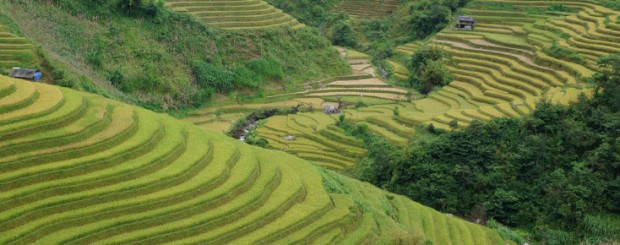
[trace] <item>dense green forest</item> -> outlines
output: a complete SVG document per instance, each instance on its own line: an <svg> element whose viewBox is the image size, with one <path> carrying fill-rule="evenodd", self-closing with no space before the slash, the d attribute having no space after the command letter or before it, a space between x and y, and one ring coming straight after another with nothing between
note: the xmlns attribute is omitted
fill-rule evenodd
<svg viewBox="0 0 620 245"><path fill-rule="evenodd" d="M616 216L620 209L620 92L620 54L600 59L601 71L592 80L597 86L594 98L590 100L583 98L577 105L566 107L542 102L531 116L517 119L496 119L486 123L475 123L461 130L446 132L433 128L432 124L406 148L397 147L380 138L368 134L365 124L354 126L341 123L350 132L365 139L371 153L356 167L358 177L391 191L406 195L424 204L480 222L491 218L510 226L523 228L531 232L531 238L549 244L574 244L580 241L597 242L620 239L620 217Z"/></svg>
<svg viewBox="0 0 620 245"><path fill-rule="evenodd" d="M346 74L350 69L331 46L330 42L317 31L311 28L261 30L257 31L226 31L206 27L194 17L173 12L152 1L77 1L59 0L43 2L28 0L11 0L1 4L0 14L9 16L23 32L42 45L41 52L47 60L37 68L52 68L53 80L59 85L98 93L153 109L166 111L198 106L209 101L218 93L225 95L234 92L231 96L260 96L273 90L286 91L307 80Z"/></svg>

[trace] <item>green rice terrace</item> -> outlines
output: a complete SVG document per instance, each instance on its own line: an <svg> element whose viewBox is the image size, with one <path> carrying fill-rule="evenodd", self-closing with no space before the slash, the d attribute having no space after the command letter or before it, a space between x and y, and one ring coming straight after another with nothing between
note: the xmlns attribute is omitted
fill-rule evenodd
<svg viewBox="0 0 620 245"><path fill-rule="evenodd" d="M329 0L317 2L302 0L122 0L83 2L74 0L52 1L13 0L0 4L14 11L0 10L0 244L414 244L418 245L617 244L620 240L620 154L620 0ZM44 84L4 76L16 65L43 70ZM476 19L470 31L457 28L462 15ZM85 35L84 47L75 35ZM31 14L37 18L20 20Z"/></svg>
<svg viewBox="0 0 620 245"><path fill-rule="evenodd" d="M31 60L33 56L33 52L31 44L24 38L17 36L9 31L6 27L0 24L0 71L6 71L13 67L19 66Z"/></svg>
<svg viewBox="0 0 620 245"><path fill-rule="evenodd" d="M305 243L328 244L334 243L357 244L382 242L420 244L427 241L439 244L509 244L495 231L425 207L401 196L388 193L370 185L314 167L293 156L249 146L218 133L205 131L167 116L92 95L47 85L31 83L0 76L0 134L3 139L0 146L0 177L2 196L0 200L0 244L74 244L81 243L132 244L178 243L293 244Z"/></svg>
<svg viewBox="0 0 620 245"><path fill-rule="evenodd" d="M343 13L355 18L374 18L383 17L392 14L397 8L399 1L393 0L345 0L338 3L335 7L335 11Z"/></svg>
<svg viewBox="0 0 620 245"><path fill-rule="evenodd" d="M340 50L342 56L348 59L354 73L349 76L318 82L301 95L321 98L348 97L388 99L399 103L388 103L344 111L347 121L353 123L366 123L371 132L381 136L396 144L404 145L415 135L416 127L431 124L437 128L450 130L454 127L465 127L475 120L486 121L500 117L521 117L534 111L537 103L544 100L565 105L576 102L581 93L592 94L587 84L580 83L578 78L591 76L595 69L593 62L604 54L618 51L612 42L599 40L615 40L616 24L603 24L605 19L617 20L620 12L582 1L562 1L567 6L573 7L579 11L558 13L543 11L558 2L524 1L475 1L462 11L477 16L477 26L474 32L461 32L447 28L425 43L417 42L399 46L394 57L387 62L394 67L394 78L401 80L409 76L404 59L422 45L436 45L450 54L449 68L456 79L448 85L425 96L389 85L376 77L376 71L369 65L367 56L350 50ZM319 113L281 116L268 119L258 133L270 142L269 147L294 153L319 165L337 169L351 168L356 158L363 156L363 151L357 148L361 143L343 144L352 139L332 126L338 121L336 116L326 116ZM548 56L543 50L549 48L555 42L577 52L601 49L595 56L583 52L586 62L581 64ZM490 4L499 2L539 9L540 14L535 19L514 16L526 16L527 13L512 13L510 18L505 17L511 10L504 11L476 9L475 6L485 6L486 2ZM583 32L571 31L567 40L559 35L564 29L552 29L553 23L563 23ZM574 38L595 46L586 50L572 44ZM298 136L301 140L291 141L282 140L287 135ZM394 116L394 108L398 108L399 116ZM578 24L570 24L574 18L579 20ZM610 45L596 45L602 42ZM326 156L325 151L333 155Z"/></svg>
<svg viewBox="0 0 620 245"><path fill-rule="evenodd" d="M168 0L165 5L176 11L183 12L187 12L197 17L201 20L208 26L217 27L228 30L236 30L259 29L278 27L289 27L298 28L304 26L287 14L263 1L259 0Z"/></svg>

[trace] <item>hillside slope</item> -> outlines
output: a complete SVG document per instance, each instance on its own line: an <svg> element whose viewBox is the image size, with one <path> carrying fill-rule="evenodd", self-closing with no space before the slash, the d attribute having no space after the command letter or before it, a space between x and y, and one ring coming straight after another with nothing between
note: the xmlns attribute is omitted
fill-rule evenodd
<svg viewBox="0 0 620 245"><path fill-rule="evenodd" d="M42 84L37 84L0 76L0 170L0 244L73 244L90 242L123 244L176 242L220 244L230 242L241 244L330 243L357 244L395 243L420 244L430 240L434 244L507 244L495 231L439 212L367 184L314 167L300 159L283 153L252 147L217 133L211 133L164 115L112 101L98 96Z"/></svg>
<svg viewBox="0 0 620 245"><path fill-rule="evenodd" d="M227 79L234 76L234 86L221 94L232 92L254 97L259 91L265 94L276 93L280 90L311 79L339 75L349 72L347 65L331 47L329 41L318 32L309 28L273 28L262 30L227 31L207 26L188 13L176 13L167 8L160 9L153 15L128 16L111 1L47 1L19 0L0 2L0 13L7 16L35 46L39 45L51 62L63 64L65 68L45 75L58 85L94 92L113 98L152 109L164 111L183 109L208 102L216 88L210 84L201 84L196 80L197 63L209 63L215 76L225 75ZM247 88L261 76L265 76L271 70L282 70L283 76L267 80L259 86ZM269 60L269 67L261 66L265 60Z"/></svg>

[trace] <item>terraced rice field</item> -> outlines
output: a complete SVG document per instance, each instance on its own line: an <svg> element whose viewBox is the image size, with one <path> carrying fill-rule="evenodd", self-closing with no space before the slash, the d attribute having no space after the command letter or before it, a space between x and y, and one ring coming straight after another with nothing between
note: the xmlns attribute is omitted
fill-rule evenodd
<svg viewBox="0 0 620 245"><path fill-rule="evenodd" d="M284 116L275 116L268 119L264 125L258 128L258 135L269 141L269 148L284 151L298 156L312 162L316 165L331 169L337 170L348 169L353 167L358 159L362 157L366 152L363 146L363 142L350 136L347 136L343 130L335 126L337 120L337 116L330 116L322 112L316 112L312 113L306 113L292 114ZM288 136L293 136L295 139L287 139Z"/></svg>
<svg viewBox="0 0 620 245"><path fill-rule="evenodd" d="M347 14L355 18L377 18L386 16L391 14L395 11L398 6L398 1L394 0L343 0L334 7L335 11Z"/></svg>
<svg viewBox="0 0 620 245"><path fill-rule="evenodd" d="M471 32L452 31L449 27L430 40L430 45L438 45L451 55L449 67L456 79L447 86L423 99L402 105L399 116L394 118L396 121L410 126L432 124L436 127L450 129L449 124L456 122L458 126L466 126L474 120L486 121L496 117L514 117L529 114L534 110L537 102L541 100L549 100L554 103L567 104L575 102L581 93L592 94L585 84L578 84L579 77L589 77L594 73L596 60L605 54L617 52L616 45L609 43L618 40L618 19L620 12L611 10L596 4L596 1L530 1L474 1L463 10L464 14L475 16L477 22L475 31ZM585 57L586 63L580 64L551 57L542 51L551 47L554 42ZM364 108L364 110L347 112L354 121L363 122L378 113L389 114L389 108ZM398 78L405 79L408 74L400 59L387 60L394 70L394 75ZM396 52L401 56L410 56L422 43L411 43L397 48ZM478 9L474 6L500 4L517 6L507 11ZM553 4L562 4L577 11L561 13L546 11ZM543 14L533 15L527 12L534 9ZM526 9L521 12L514 9Z"/></svg>
<svg viewBox="0 0 620 245"><path fill-rule="evenodd" d="M575 1L485 1L473 1L472 6L482 6L499 2L532 8L548 9L551 4L563 4L579 11L561 14L553 13L532 15L526 12L510 14L506 11L476 9L472 7L465 8L464 12L475 16L480 27L472 32L453 31L450 27L436 35L425 44L419 42L402 45L395 50L399 54L387 62L392 65L397 75L406 78L408 74L402 63L402 56L409 56L422 45L437 45L451 55L448 67L456 78L452 83L424 97L409 93L411 102L405 102L408 91L392 87L364 72L369 67L367 57L358 52L340 49L341 56L347 58L355 73L351 79L338 79L306 93L306 96L321 98L344 96L372 97L396 100L401 103L379 105L345 110L346 120L353 123L365 123L371 131L397 144L405 144L415 135L416 127L432 124L436 128L450 130L467 126L475 120L486 121L499 117L519 117L532 113L540 100L548 100L554 103L565 104L575 103L581 93L592 94L587 85L578 83L580 77L592 76L594 70L593 65L575 63L550 57L541 51L549 46L549 42L536 42L545 32L552 43L570 40L558 37L567 35L577 40L586 41L581 39L597 34L597 40L615 40L614 31L618 23L604 21L602 16L617 17L619 13L589 2ZM318 117L311 120L314 115L297 118L293 116L268 119L264 129L259 130L259 135L269 139L273 148L292 152L317 164L335 169L347 169L359 156L343 150L332 151L322 159L317 158L315 154L302 154L297 145L313 145L318 149L326 150L322 141L314 138L326 134L322 130L332 126L323 126L335 123L335 118ZM548 23L570 20L579 17L582 21L593 20L591 24L584 25L582 32L559 34L560 29L550 30ZM613 44L597 55L587 58L589 64L604 53L613 51ZM289 135L298 136L299 141L283 141L283 137ZM293 123L307 123L305 130L289 126ZM343 133L334 132L340 138L347 138ZM574 48L579 46L569 45L565 48ZM330 162L322 160L326 158L334 159ZM400 115L394 115L395 107ZM319 130L308 129L316 126ZM343 164L342 159L350 159Z"/></svg>
<svg viewBox="0 0 620 245"><path fill-rule="evenodd" d="M438 212L400 196L388 193L370 185L324 170L320 170L291 155L249 146L218 133L201 130L189 123L182 122L167 116L88 94L43 84L32 83L0 76L0 244L80 244L84 243L121 244L197 243L216 244L230 243L241 244L330 244L334 243L363 244L380 242L421 243L428 240L436 244L515 244L504 240L494 231Z"/></svg>
<svg viewBox="0 0 620 245"><path fill-rule="evenodd" d="M280 27L291 27L296 28L305 26L289 15L261 0L167 0L166 5L176 12L187 12L197 17L201 20L208 26L216 27L228 30L245 30L260 29Z"/></svg>
<svg viewBox="0 0 620 245"><path fill-rule="evenodd" d="M370 64L368 55L352 50L346 50L339 48L340 54L347 60L353 71L352 75L338 78L317 89L304 93L309 97L316 97L320 98L325 97L350 96L365 97L369 97L392 100L399 101L404 101L410 99L416 95L404 89L394 87L377 78L375 68Z"/></svg>
<svg viewBox="0 0 620 245"><path fill-rule="evenodd" d="M28 59L32 59L33 52L31 44L24 38L15 35L9 32L5 27L0 24L0 71L8 72L12 67L20 66L22 63Z"/></svg>
<svg viewBox="0 0 620 245"><path fill-rule="evenodd" d="M260 110L281 109L289 109L293 107L299 107L300 110L306 110L310 108L315 108L321 111L323 107L329 104L331 104L319 98L299 98L281 102L255 104L233 105L217 107L212 107L205 109L193 111L188 117L184 118L184 121L190 122L203 129L223 133L229 132L234 124L240 119L246 117L249 113Z"/></svg>

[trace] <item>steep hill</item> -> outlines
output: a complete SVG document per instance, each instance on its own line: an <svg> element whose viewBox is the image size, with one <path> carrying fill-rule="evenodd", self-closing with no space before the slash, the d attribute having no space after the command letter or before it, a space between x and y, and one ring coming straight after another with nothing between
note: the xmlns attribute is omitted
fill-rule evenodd
<svg viewBox="0 0 620 245"><path fill-rule="evenodd" d="M388 193L370 185L324 170L318 169L293 156L249 146L218 133L212 133L165 116L93 95L47 85L32 83L0 76L0 163L0 243L21 244L71 244L91 242L132 244L139 243L207 243L270 244L301 243L328 244L332 243L357 244L395 243L422 244L429 241L435 244L507 244L496 232L420 205L401 196Z"/></svg>

